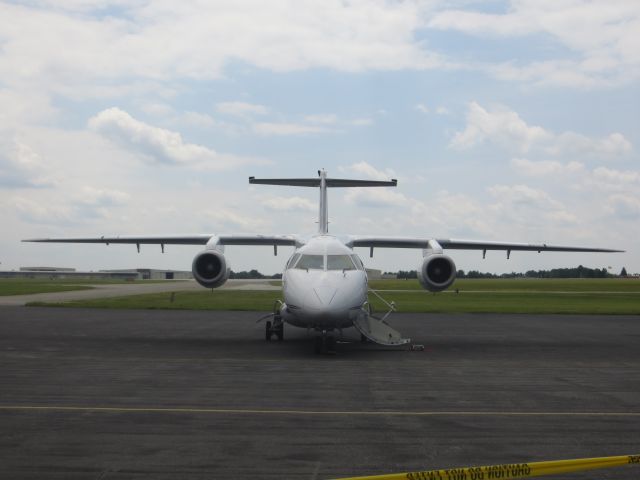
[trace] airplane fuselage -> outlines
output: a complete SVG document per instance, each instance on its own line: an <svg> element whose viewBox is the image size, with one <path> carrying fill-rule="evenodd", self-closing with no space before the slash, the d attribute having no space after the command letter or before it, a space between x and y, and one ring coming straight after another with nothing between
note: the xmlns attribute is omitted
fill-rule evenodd
<svg viewBox="0 0 640 480"><path fill-rule="evenodd" d="M283 288L284 304L280 310L282 320L292 325L326 331L351 327L354 320L361 312L367 301L368 282L367 275L361 260L349 247L332 235L323 234L312 237L304 246L297 249L287 263L283 275Z"/></svg>

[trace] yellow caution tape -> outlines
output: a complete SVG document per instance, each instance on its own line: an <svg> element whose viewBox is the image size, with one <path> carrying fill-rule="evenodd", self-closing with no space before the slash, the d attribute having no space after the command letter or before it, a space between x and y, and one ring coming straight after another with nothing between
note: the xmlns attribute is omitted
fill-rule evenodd
<svg viewBox="0 0 640 480"><path fill-rule="evenodd" d="M640 465L640 455L628 455L626 456L618 456L537 462L525 463L503 464L489 466L465 467L427 471L422 471L380 475L343 478L335 480L506 480L567 473L634 464Z"/></svg>

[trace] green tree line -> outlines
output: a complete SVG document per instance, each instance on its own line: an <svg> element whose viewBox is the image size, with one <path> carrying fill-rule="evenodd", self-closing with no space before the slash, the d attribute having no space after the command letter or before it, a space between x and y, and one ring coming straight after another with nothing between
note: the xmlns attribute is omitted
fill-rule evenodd
<svg viewBox="0 0 640 480"><path fill-rule="evenodd" d="M591 268L580 265L578 267L570 268L557 268L549 270L529 270L523 273L519 272L496 274L474 270L466 272L463 270L457 270L457 278L468 278L472 279L489 278L605 278L622 276L627 277L627 272L624 267L618 276L608 272L606 268ZM395 275L399 279L410 279L417 278L417 270L405 271L401 270ZM385 275L393 275L394 273L385 271Z"/></svg>

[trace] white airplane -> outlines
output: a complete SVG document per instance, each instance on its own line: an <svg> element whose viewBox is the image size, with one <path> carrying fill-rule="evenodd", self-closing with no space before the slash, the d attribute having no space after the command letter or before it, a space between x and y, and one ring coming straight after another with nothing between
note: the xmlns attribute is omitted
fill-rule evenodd
<svg viewBox="0 0 640 480"><path fill-rule="evenodd" d="M386 318L394 309L393 304L387 304L390 310L381 318L373 317L368 300L368 279L362 260L354 252L353 247L369 247L371 257L375 248L413 248L422 250L423 257L418 269L418 279L425 289L435 292L445 290L453 283L456 276L456 268L452 259L442 252L446 249L483 250L483 258L488 250L505 250L509 259L511 251L617 252L621 250L517 243L511 243L413 237L350 236L339 237L329 234L327 188L350 187L395 187L398 180L382 181L327 178L326 171L320 170L318 178L248 179L251 184L319 187L320 191L318 233L310 237L295 235L218 235L212 234L149 236L126 236L83 238L48 238L23 240L29 242L135 244L140 252L140 244L159 244L163 252L166 244L205 245L205 249L196 255L192 264L193 276L198 283L207 288L218 288L228 280L230 269L223 252L226 245L272 245L277 256L277 246L292 246L296 249L285 265L282 281L284 302L278 302L271 321L266 321L265 334L267 342L275 335L278 340L282 340L284 323L318 332L315 344L317 353L331 351L334 347L334 331L354 326L364 338L383 345L402 345L411 342L386 323Z"/></svg>

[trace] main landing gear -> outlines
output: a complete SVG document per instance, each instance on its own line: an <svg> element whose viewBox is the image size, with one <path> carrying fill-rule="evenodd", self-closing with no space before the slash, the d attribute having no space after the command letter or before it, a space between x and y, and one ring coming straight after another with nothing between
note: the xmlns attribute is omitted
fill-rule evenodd
<svg viewBox="0 0 640 480"><path fill-rule="evenodd" d="M274 303L273 321L267 321L265 325L265 337L266 341L271 341L272 336L275 335L278 341L282 341L284 332L284 324L282 320L280 313L280 308L282 305L282 301L278 300Z"/></svg>
<svg viewBox="0 0 640 480"><path fill-rule="evenodd" d="M271 341L272 337L275 335L278 341L282 341L284 337L284 323L280 314L280 309L283 304L281 300L276 300L273 309L273 313L265 316L259 319L258 322L266 318L273 317L273 321L265 321L265 341Z"/></svg>

